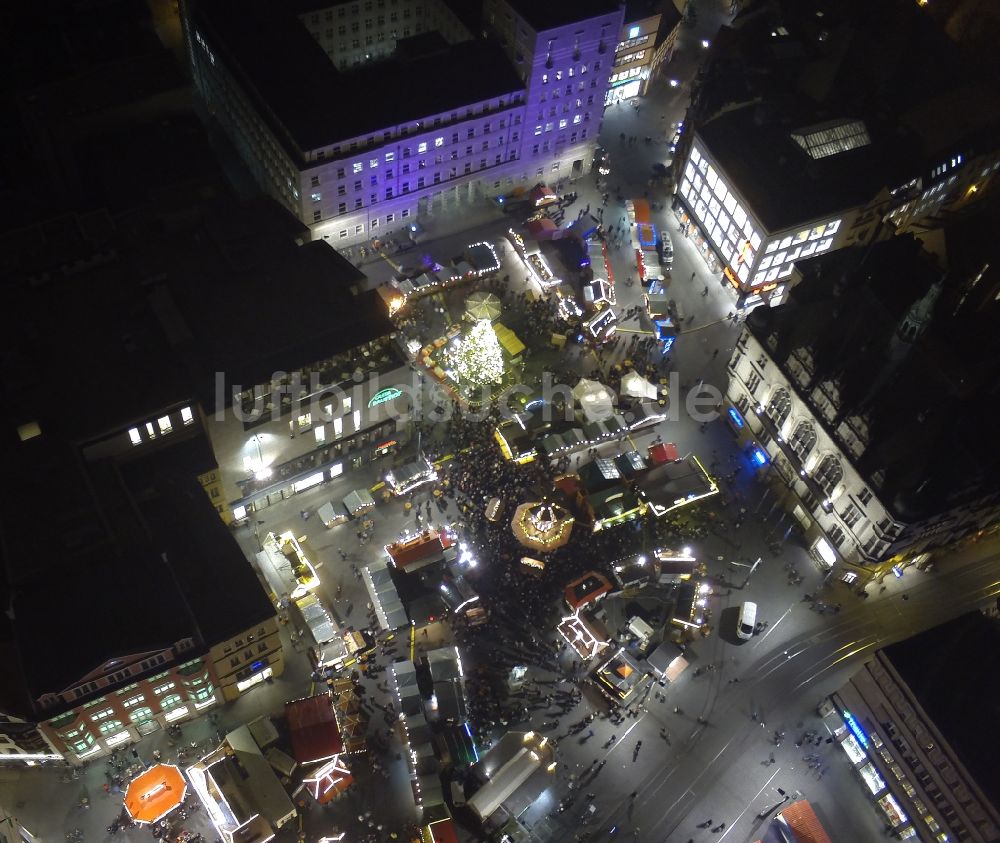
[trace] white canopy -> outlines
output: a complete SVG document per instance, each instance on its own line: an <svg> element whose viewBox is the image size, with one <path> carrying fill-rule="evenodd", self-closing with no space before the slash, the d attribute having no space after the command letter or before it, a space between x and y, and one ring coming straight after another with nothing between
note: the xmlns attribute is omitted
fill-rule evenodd
<svg viewBox="0 0 1000 843"><path fill-rule="evenodd" d="M656 386L633 370L625 375L622 379L620 393L625 396L643 399L655 400L657 397L657 390Z"/></svg>
<svg viewBox="0 0 1000 843"><path fill-rule="evenodd" d="M613 409L616 397L613 391L606 386L596 381L588 379L582 379L573 390L573 396L580 406L588 422L605 420L613 416Z"/></svg>

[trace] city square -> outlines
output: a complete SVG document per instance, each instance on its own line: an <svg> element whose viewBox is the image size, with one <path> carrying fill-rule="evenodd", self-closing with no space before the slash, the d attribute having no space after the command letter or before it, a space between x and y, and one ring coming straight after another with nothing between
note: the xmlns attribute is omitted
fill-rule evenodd
<svg viewBox="0 0 1000 843"><path fill-rule="evenodd" d="M0 699L0 841L101 840L559 843L617 839L653 843L1000 839L990 702L997 683L1000 452L990 432L997 399L996 177L1000 161L1000 101L979 98L988 61L972 34L916 4L737 2L354 0L329 3L205 0L142 6L141 19L183 71L142 69L190 104L114 89L130 106L99 116L109 141L79 193L114 210L106 235L95 216L16 232L10 360L13 432L3 454L13 479L1 515L6 689ZM134 132L167 164L140 201L107 192ZM955 74L919 86L935 49ZM963 116L943 129L927 116L945 101ZM879 70L886 81L868 93L858 80ZM91 121L73 127L92 152Z"/></svg>

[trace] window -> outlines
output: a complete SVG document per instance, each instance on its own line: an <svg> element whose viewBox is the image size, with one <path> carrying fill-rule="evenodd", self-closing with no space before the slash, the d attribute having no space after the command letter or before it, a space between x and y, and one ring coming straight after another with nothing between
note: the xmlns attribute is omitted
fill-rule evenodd
<svg viewBox="0 0 1000 843"><path fill-rule="evenodd" d="M793 434L789 444L800 460L804 459L814 446L817 438L815 430L811 422L804 421L797 426Z"/></svg>
<svg viewBox="0 0 1000 843"><path fill-rule="evenodd" d="M339 233L339 238L344 239L348 238L348 231L346 230L340 230Z"/></svg>
<svg viewBox="0 0 1000 843"><path fill-rule="evenodd" d="M866 505L870 502L872 498L872 494L869 489L865 486L858 495L858 499L862 505Z"/></svg>
<svg viewBox="0 0 1000 843"><path fill-rule="evenodd" d="M354 162L352 166L352 172L356 174L361 172L363 168L363 164L360 162Z"/></svg>
<svg viewBox="0 0 1000 843"><path fill-rule="evenodd" d="M849 503L845 510L840 514L841 519L848 528L853 528L857 524L861 517L860 510L853 503Z"/></svg>
<svg viewBox="0 0 1000 843"><path fill-rule="evenodd" d="M443 136L440 136L434 139L434 146L437 148L443 146L444 140Z"/></svg>
<svg viewBox="0 0 1000 843"><path fill-rule="evenodd" d="M829 537L831 541L837 548L841 548L846 539L846 535L843 529L838 525L834 525L831 529L827 531Z"/></svg>
<svg viewBox="0 0 1000 843"><path fill-rule="evenodd" d="M389 212L386 216L385 220L386 224L390 224L390 223L394 222L394 214Z"/></svg>
<svg viewBox="0 0 1000 843"><path fill-rule="evenodd" d="M338 208L338 215L342 215L347 213L347 208L346 203L339 203Z"/></svg>
<svg viewBox="0 0 1000 843"><path fill-rule="evenodd" d="M843 480L843 468L838 457L832 454L829 454L823 458L814 474L814 478L828 497L833 493L837 486Z"/></svg>
<svg viewBox="0 0 1000 843"><path fill-rule="evenodd" d="M172 431L172 425L169 416L165 416L158 419L157 423L161 434L166 434Z"/></svg>
<svg viewBox="0 0 1000 843"><path fill-rule="evenodd" d="M780 429L790 413L791 405L791 398L788 390L780 387L774 394L768 404L765 411L766 416L771 420L775 427Z"/></svg>
<svg viewBox="0 0 1000 843"><path fill-rule="evenodd" d="M318 176L314 175L311 178L311 187L318 187L320 184L320 180Z"/></svg>
<svg viewBox="0 0 1000 843"><path fill-rule="evenodd" d="M193 423L194 421L193 413L190 407L183 407L180 411L181 420L184 425L188 425Z"/></svg>
<svg viewBox="0 0 1000 843"><path fill-rule="evenodd" d="M138 428L129 428L129 434L130 440L133 445L137 445L141 444L142 440L141 434Z"/></svg>
<svg viewBox="0 0 1000 843"><path fill-rule="evenodd" d="M322 219L322 210L314 210L312 216L314 222L320 222Z"/></svg>
<svg viewBox="0 0 1000 843"><path fill-rule="evenodd" d="M168 682L157 687L153 689L155 694L159 695L175 687L175 682Z"/></svg>
<svg viewBox="0 0 1000 843"><path fill-rule="evenodd" d="M426 153L428 146L426 142L422 142L418 144L417 149L418 153Z"/></svg>

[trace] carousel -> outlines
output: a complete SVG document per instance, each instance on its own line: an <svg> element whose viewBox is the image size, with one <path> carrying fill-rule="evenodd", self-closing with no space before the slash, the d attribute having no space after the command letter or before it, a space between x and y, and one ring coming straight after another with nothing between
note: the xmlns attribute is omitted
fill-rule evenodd
<svg viewBox="0 0 1000 843"><path fill-rule="evenodd" d="M514 535L523 546L540 551L551 551L563 546L569 541L575 518L564 508L548 501L521 504L515 511L511 524Z"/></svg>

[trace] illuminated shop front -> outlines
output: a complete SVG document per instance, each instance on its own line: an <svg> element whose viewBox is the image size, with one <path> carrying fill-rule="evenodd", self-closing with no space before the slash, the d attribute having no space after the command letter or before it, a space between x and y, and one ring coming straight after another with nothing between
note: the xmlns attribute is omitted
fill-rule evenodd
<svg viewBox="0 0 1000 843"><path fill-rule="evenodd" d="M889 747L865 719L849 710L835 693L820 706L820 713L829 729L871 797L878 806L887 822L901 839L916 836L909 818L887 785L885 778L876 765L876 758L894 772L901 788L912 790L907 781L906 773L897 761Z"/></svg>

